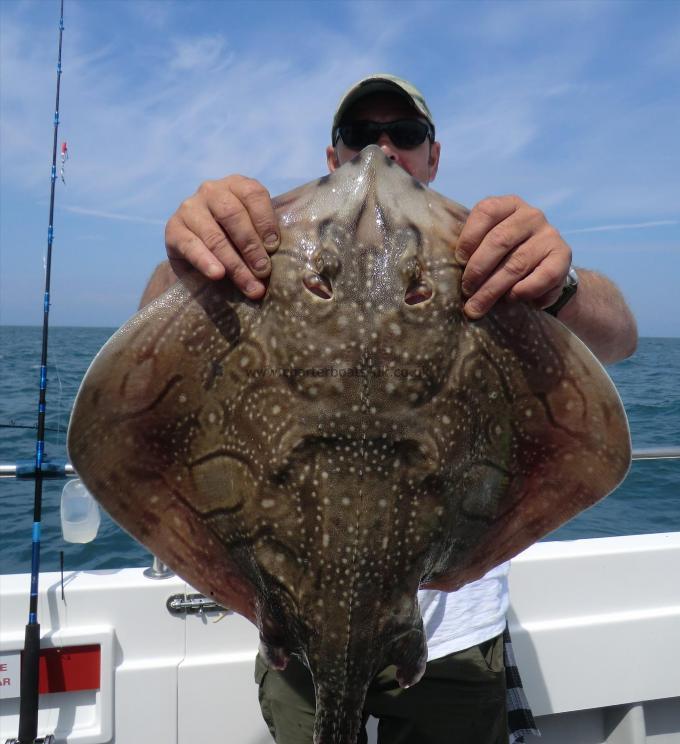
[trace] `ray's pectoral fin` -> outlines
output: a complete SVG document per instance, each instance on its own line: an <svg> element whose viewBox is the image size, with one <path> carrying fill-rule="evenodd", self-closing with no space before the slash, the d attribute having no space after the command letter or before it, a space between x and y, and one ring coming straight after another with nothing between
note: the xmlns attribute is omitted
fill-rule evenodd
<svg viewBox="0 0 680 744"><path fill-rule="evenodd" d="M239 344L241 330L248 321L249 308L225 282L216 286L190 272L159 298L139 312L112 337L95 358L77 396L69 428L68 451L75 468L84 483L117 522L199 590L252 619L254 615L254 595L234 552L221 535L228 521L238 536L238 501L246 496L250 481L234 447L227 441L215 451L216 432L225 430L230 402L239 392L230 357Z"/></svg>
<svg viewBox="0 0 680 744"><path fill-rule="evenodd" d="M465 549L452 550L428 577L422 587L450 591L480 577L496 565L511 558L611 492L624 479L630 463L631 447L627 419L618 393L601 365L579 339L553 318L522 307L499 306L493 319L478 328L476 340L484 346L487 357L496 360L493 369L485 369L481 378L488 382L497 373L498 386L484 391L495 398L496 409L476 405L483 415L472 437L474 444L473 453L459 469L457 483L459 490L445 507L451 533ZM502 428L494 418L500 408L504 420ZM517 313L525 314L524 326L518 322Z"/></svg>

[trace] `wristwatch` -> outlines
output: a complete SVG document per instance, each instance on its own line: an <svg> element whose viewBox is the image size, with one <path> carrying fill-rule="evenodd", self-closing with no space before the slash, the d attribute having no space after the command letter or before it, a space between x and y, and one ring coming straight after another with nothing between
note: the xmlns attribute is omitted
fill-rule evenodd
<svg viewBox="0 0 680 744"><path fill-rule="evenodd" d="M577 291L579 281L578 276L573 266L571 265L567 274L561 294L557 301L550 306L544 309L544 311L554 316L557 316L558 312L570 301Z"/></svg>

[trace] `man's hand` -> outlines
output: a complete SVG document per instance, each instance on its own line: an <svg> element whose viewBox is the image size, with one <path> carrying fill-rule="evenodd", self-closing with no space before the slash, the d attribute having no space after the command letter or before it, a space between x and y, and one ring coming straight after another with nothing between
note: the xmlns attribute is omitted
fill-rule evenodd
<svg viewBox="0 0 680 744"><path fill-rule="evenodd" d="M504 294L513 299L533 302L539 308L550 307L559 297L571 263L571 250L555 228L550 225L541 211L527 204L517 196L488 197L478 203L470 213L459 238L456 250L456 258L466 264L462 279L463 294L468 297L464 309L469 318L476 319L483 317Z"/></svg>
<svg viewBox="0 0 680 744"><path fill-rule="evenodd" d="M268 254L278 249L280 238L277 221L268 191L258 181L238 175L233 175L216 181L206 181L199 188L196 194L184 201L167 223L165 233L166 249L170 262L186 261L210 279L220 279L226 275L250 299L260 299L266 290L263 281L272 270Z"/></svg>

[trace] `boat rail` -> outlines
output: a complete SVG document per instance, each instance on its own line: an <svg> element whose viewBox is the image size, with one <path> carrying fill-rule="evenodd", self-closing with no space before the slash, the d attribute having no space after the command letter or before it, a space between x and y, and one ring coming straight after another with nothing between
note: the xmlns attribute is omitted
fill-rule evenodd
<svg viewBox="0 0 680 744"><path fill-rule="evenodd" d="M674 447L669 447L636 448L632 452L632 460L667 459L680 459L680 447Z"/></svg>
<svg viewBox="0 0 680 744"><path fill-rule="evenodd" d="M667 459L680 459L680 446L668 446L664 447L638 448L632 450L632 461ZM0 479L5 478L31 479L35 477L35 462L33 458L29 460L19 460L14 463L0 463ZM64 478L77 477L77 473L71 463L65 460L44 459L42 465L42 478Z"/></svg>

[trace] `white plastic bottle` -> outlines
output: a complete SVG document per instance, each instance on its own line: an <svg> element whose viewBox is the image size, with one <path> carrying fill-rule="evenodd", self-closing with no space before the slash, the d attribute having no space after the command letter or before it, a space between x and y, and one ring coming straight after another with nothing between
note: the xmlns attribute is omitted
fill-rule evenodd
<svg viewBox="0 0 680 744"><path fill-rule="evenodd" d="M76 478L67 482L62 492L61 501L61 523L64 540L73 543L87 543L92 541L96 536L101 520L98 504L80 480Z"/></svg>

